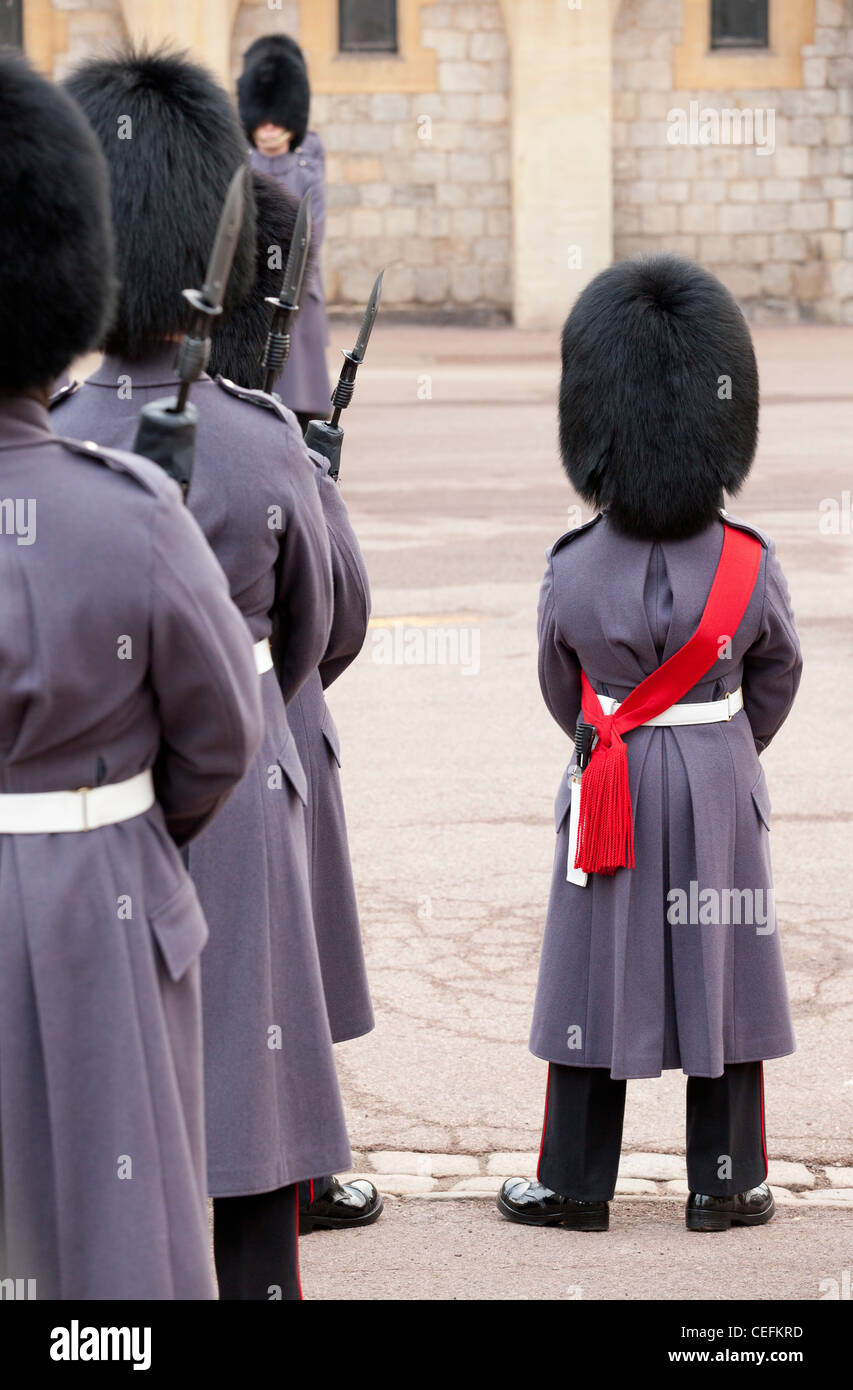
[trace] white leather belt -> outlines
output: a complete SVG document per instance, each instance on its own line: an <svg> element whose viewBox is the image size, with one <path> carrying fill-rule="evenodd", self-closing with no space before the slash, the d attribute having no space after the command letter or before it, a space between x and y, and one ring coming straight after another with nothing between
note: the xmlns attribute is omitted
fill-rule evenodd
<svg viewBox="0 0 853 1390"><path fill-rule="evenodd" d="M86 831L127 820L144 813L155 803L155 796L151 769L146 770L125 781L96 788L81 788L76 790L41 793L14 793L0 794L0 834L42 834Z"/></svg>
<svg viewBox="0 0 853 1390"><path fill-rule="evenodd" d="M675 704L637 727L656 726L670 727L705 724L730 721L743 707L742 687L717 701L684 703ZM567 881L582 887L587 885L587 872L575 867L575 862L583 781L582 775L575 767L570 774L572 792L570 813L567 870ZM604 713L609 716L619 709L620 703L610 696L598 695L598 699Z"/></svg>
<svg viewBox="0 0 853 1390"><path fill-rule="evenodd" d="M741 687L717 701L674 704L660 714L649 719L640 727L653 726L668 727L686 725L694 725L728 721L744 707ZM599 695L598 699L605 714L613 714L621 704L611 697Z"/></svg>
<svg viewBox="0 0 853 1390"><path fill-rule="evenodd" d="M266 638L254 644L254 652L257 674L262 675L273 669L273 661L271 648L269 639Z"/></svg>

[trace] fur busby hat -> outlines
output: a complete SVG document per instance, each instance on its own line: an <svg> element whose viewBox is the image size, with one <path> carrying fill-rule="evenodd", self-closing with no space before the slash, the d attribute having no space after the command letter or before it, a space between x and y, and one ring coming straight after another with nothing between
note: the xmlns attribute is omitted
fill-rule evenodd
<svg viewBox="0 0 853 1390"><path fill-rule="evenodd" d="M308 126L310 103L310 88L305 60L299 45L287 35L275 34L258 38L244 54L244 67L237 83L239 113L248 139L253 142L254 131L265 122L270 122L292 132L291 149L297 148L303 142Z"/></svg>
<svg viewBox="0 0 853 1390"><path fill-rule="evenodd" d="M96 345L103 333L114 301L113 257L107 168L97 140L80 112L66 95L33 71L17 54L0 51L0 349L0 391L15 392L48 385L79 355Z"/></svg>
<svg viewBox="0 0 853 1390"><path fill-rule="evenodd" d="M600 274L581 293L564 326L562 338L562 376L559 401L560 441L564 466L575 488L586 501L605 509L621 530L646 539L685 538L707 528L723 503L723 492L736 493L749 472L757 445L759 396L758 371L748 326L732 296L715 276L696 264L672 255L659 255L647 259L618 262Z"/></svg>
<svg viewBox="0 0 853 1390"><path fill-rule="evenodd" d="M231 101L213 77L182 54L162 49L154 52L129 48L112 56L92 58L73 72L64 84L93 126L109 163L120 294L116 317L105 344L106 350L134 360L145 356L155 343L184 332L189 310L181 291L201 286L230 181L237 168L246 162L245 144ZM229 313L250 289L254 272L254 208L250 183L247 178L243 223L224 303Z"/></svg>
<svg viewBox="0 0 853 1390"><path fill-rule="evenodd" d="M211 375L221 375L244 387L263 389L266 370L260 365L272 319L272 308L264 302L266 297L279 296L300 202L271 178L259 172L252 172L256 209L256 278L253 290L225 323L217 324L214 330L208 369ZM314 249L310 249L303 285L308 283L314 259Z"/></svg>

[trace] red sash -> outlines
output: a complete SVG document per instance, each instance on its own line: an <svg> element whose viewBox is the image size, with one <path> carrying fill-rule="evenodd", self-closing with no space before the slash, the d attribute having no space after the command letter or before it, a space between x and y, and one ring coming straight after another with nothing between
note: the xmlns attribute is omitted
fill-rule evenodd
<svg viewBox="0 0 853 1390"><path fill-rule="evenodd" d="M633 818L628 777L627 750L622 736L681 700L719 660L721 640L733 637L746 611L760 568L762 545L754 536L726 524L719 562L697 630L684 646L636 687L613 715L606 715L586 674L582 671L582 706L584 722L595 726L599 739L583 774L575 867L590 873L612 874L621 866L634 867Z"/></svg>

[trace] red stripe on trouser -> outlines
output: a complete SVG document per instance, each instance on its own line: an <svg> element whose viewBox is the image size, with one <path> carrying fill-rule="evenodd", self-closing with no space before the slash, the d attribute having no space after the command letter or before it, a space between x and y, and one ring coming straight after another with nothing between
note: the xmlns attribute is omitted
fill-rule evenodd
<svg viewBox="0 0 853 1390"><path fill-rule="evenodd" d="M760 1076L760 1105L761 1135L763 1154L765 1165L765 1180L769 1169L769 1165L766 1142L765 1116L764 1091L763 1062L759 1062Z"/></svg>
<svg viewBox="0 0 853 1390"><path fill-rule="evenodd" d="M549 1062L547 1082L546 1083L546 1091L545 1106L539 1155L537 1163L537 1180L539 1176L547 1126L549 1093L550 1090L551 1066Z"/></svg>
<svg viewBox="0 0 853 1390"><path fill-rule="evenodd" d="M293 1185L295 1204L296 1236L295 1255L296 1279L299 1297L299 1301L303 1301L303 1295L301 1283L299 1260L299 1183Z"/></svg>

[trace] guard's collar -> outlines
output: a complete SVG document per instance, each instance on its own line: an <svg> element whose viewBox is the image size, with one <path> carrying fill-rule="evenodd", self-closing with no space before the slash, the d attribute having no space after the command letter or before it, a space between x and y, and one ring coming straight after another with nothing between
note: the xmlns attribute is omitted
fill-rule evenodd
<svg viewBox="0 0 853 1390"><path fill-rule="evenodd" d="M133 360L110 354L105 354L98 368L86 379L89 385L108 387L115 390L121 378L130 379L131 386L142 387L167 387L177 384L176 360L180 345L172 342L154 344L151 352L141 359ZM208 379L204 373L200 380Z"/></svg>
<svg viewBox="0 0 853 1390"><path fill-rule="evenodd" d="M0 396L0 449L14 449L45 442L45 436L53 437L54 433L48 412L44 405L31 397L23 394L4 398Z"/></svg>

